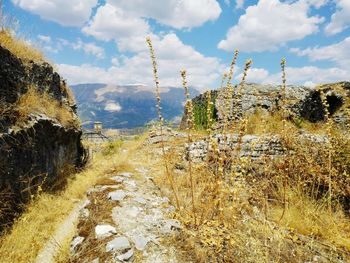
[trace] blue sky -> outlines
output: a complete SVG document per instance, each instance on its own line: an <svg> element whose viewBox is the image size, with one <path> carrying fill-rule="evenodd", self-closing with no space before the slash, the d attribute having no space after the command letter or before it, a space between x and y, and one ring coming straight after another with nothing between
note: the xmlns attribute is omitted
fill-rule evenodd
<svg viewBox="0 0 350 263"><path fill-rule="evenodd" d="M235 47L240 50L235 80L238 81L246 59L253 58L253 66L248 75L248 81L263 83L280 83L280 58L287 57L287 79L290 84L314 85L320 83L342 80L349 80L350 72L350 0L218 0L63 0L3 0L4 10L8 22L18 35L28 40L32 45L42 48L47 58L57 65L57 69L70 84L85 83L97 83L126 84L141 83L152 87L152 74L145 37L151 35L159 63L160 82L164 86L181 86L179 71L184 68L188 70L188 83L201 89L214 88L219 85L222 73L227 71ZM19 22L15 26L14 20Z"/></svg>

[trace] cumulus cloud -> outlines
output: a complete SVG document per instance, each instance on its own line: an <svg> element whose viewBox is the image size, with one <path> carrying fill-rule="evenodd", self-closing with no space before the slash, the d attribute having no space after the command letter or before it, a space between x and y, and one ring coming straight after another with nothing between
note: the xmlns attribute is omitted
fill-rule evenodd
<svg viewBox="0 0 350 263"><path fill-rule="evenodd" d="M149 26L147 22L143 19L139 17L132 16L123 9L117 6L107 3L103 6L99 7L94 17L87 26L83 28L83 32L87 34L92 35L99 39L108 41L109 40L121 38L128 38L134 35L143 35L149 32Z"/></svg>
<svg viewBox="0 0 350 263"><path fill-rule="evenodd" d="M350 70L343 69L338 67L326 68L321 68L313 66L306 66L302 67L286 67L287 84L300 85L311 86L315 86L316 84L327 83L346 80L350 74ZM282 77L281 72L271 73L267 70L263 68L251 68L248 72L247 78L247 82L278 85L282 84ZM239 81L243 77L241 72L235 79Z"/></svg>
<svg viewBox="0 0 350 263"><path fill-rule="evenodd" d="M190 28L199 26L208 21L217 19L221 12L220 5L214 0L194 0L184 1L172 0L168 1L158 0L149 1L145 0L137 0L133 1L125 0L107 0L104 6L99 7L94 17L82 30L85 34L93 36L98 39L106 41L114 40L117 44L120 51L125 51L138 52L145 49L145 38L148 34L154 36L147 19L151 18L161 23L178 29L185 28Z"/></svg>
<svg viewBox="0 0 350 263"><path fill-rule="evenodd" d="M176 34L168 34L163 37L155 37L153 40L159 67L159 75L162 86L181 86L180 70L185 68L188 72L188 79L189 85L198 87L203 89L214 86L218 80L225 67L221 63L218 58L212 57L207 57L203 55L190 46L183 43ZM130 57L125 57L114 65L106 69L89 65L84 65L78 66L63 64L58 65L59 70L63 76L69 80L70 84L93 82L100 82L110 84L127 84L131 82L138 83L142 83L153 87L153 78L151 65L148 50L144 50Z"/></svg>
<svg viewBox="0 0 350 263"><path fill-rule="evenodd" d="M78 40L76 43L68 43L68 45L72 47L75 50L83 50L86 54L95 56L96 57L99 59L103 59L105 56L105 52L103 48L99 46L98 46L94 43L90 42L86 43L79 39Z"/></svg>
<svg viewBox="0 0 350 263"><path fill-rule="evenodd" d="M191 28L203 25L206 21L215 21L220 15L222 10L219 4L216 0L185 0L187 1L169 0L166 1L162 0L136 0L132 1L128 0L109 0L109 2L116 7L120 7L133 16L152 18L163 24L179 29L187 28Z"/></svg>
<svg viewBox="0 0 350 263"><path fill-rule="evenodd" d="M325 27L325 33L329 35L333 35L341 32L350 26L350 1L348 0L336 0L337 7L337 11L331 16L331 20L329 24Z"/></svg>
<svg viewBox="0 0 350 263"><path fill-rule="evenodd" d="M265 69L261 68L250 68L247 73L247 77L246 81L248 82L259 83L266 82L269 76L269 72ZM239 81L242 79L243 75L243 73L240 73L235 79Z"/></svg>
<svg viewBox="0 0 350 263"><path fill-rule="evenodd" d="M289 50L299 56L306 56L312 61L317 61L326 60L334 62L341 67L350 69L350 37L347 37L342 41L338 43L322 47L318 47L303 49L293 48Z"/></svg>
<svg viewBox="0 0 350 263"><path fill-rule="evenodd" d="M79 27L85 24L89 19L91 15L92 10L97 4L99 0L62 0L58 1L46 0L11 0L14 4L32 13L39 15L42 19L53 21L60 24L64 26L75 26Z"/></svg>
<svg viewBox="0 0 350 263"><path fill-rule="evenodd" d="M259 52L267 50L273 50L289 41L299 40L318 31L318 26L325 20L318 16L308 16L310 5L307 1L300 1L289 3L276 0L260 0L256 5L250 6L246 9L246 13L240 17L237 24L229 29L225 39L219 42L218 48L228 51L232 51L235 47L243 51L252 51Z"/></svg>
<svg viewBox="0 0 350 263"><path fill-rule="evenodd" d="M345 80L348 79L350 72L349 70L343 69L337 67L329 68L321 68L313 66L306 66L302 67L286 67L287 82L290 84L297 84L308 85L308 86L322 83L326 83ZM264 82L264 83L279 84L281 83L281 73L276 73L268 76Z"/></svg>

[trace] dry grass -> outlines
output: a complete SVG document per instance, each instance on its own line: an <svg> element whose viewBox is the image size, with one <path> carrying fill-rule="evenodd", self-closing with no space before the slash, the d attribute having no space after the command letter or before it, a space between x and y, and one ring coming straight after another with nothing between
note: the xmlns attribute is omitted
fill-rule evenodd
<svg viewBox="0 0 350 263"><path fill-rule="evenodd" d="M42 63L40 62L45 62L46 60L43 54L38 50L28 44L25 40L17 39L10 31L6 29L2 30L0 28L0 45L8 50L19 58L23 60L23 62L28 62L32 61Z"/></svg>
<svg viewBox="0 0 350 263"><path fill-rule="evenodd" d="M45 91L40 93L35 86L31 86L25 94L17 101L16 108L18 114L18 118L16 124L18 126L25 124L30 114L44 114L48 117L56 120L66 127L80 127L79 120L75 116L72 110L67 105L63 104L51 97L49 93Z"/></svg>
<svg viewBox="0 0 350 263"><path fill-rule="evenodd" d="M65 219L77 202L84 199L89 188L101 181L103 177L113 174L128 167L127 162L128 155L125 154L121 155L117 151L109 155L96 155L90 166L84 171L75 175L74 178L70 179L65 190L57 194L51 194L43 193L29 204L26 210L18 220L14 224L11 230L3 234L0 238L0 257L2 263L22 263L33 262L39 252L45 243L49 240L59 224ZM130 149L135 149L139 146L140 141L128 142L126 147ZM67 252L68 245L63 243L62 252L63 254ZM65 258L67 255L60 254L58 258Z"/></svg>
<svg viewBox="0 0 350 263"><path fill-rule="evenodd" d="M316 255L329 262L336 262L338 256L346 260L350 260L350 223L341 206L334 206L331 213L325 201L315 199L308 196L302 187L289 188L284 199L284 187L280 177L262 179L249 170L249 160L244 161L239 164L247 168L245 173L231 173L228 177L234 179L223 181L218 194L216 188L216 176L210 168L200 163L193 167L194 195L197 214L197 220L195 225L193 219L191 195L192 190L189 178L186 174L186 164L184 171L175 169L177 163L182 163L181 148L181 141L166 143L168 148L167 157L174 178L181 209L174 216L180 220L185 226L179 237L175 240L180 250L185 251L197 262L302 262L310 260ZM171 187L167 182L159 160L153 156L146 160L153 168L153 174L157 183L163 192L174 202ZM287 200L288 205L284 212L283 200ZM266 168L273 172L272 167L266 165ZM303 185L300 180L299 185ZM223 209L219 209L220 205Z"/></svg>
<svg viewBox="0 0 350 263"><path fill-rule="evenodd" d="M234 131L241 138L246 134L274 134L280 138L284 154L279 158L270 158L262 155L259 162L247 157L235 158L227 163L227 154L233 151L227 145L227 134L230 130L227 115L222 123L223 145L220 149L213 144L211 154L207 156L207 162L192 164L183 161L183 141L166 143L167 152L164 157L168 166L172 168L166 172L174 179L171 185L165 180L165 174L156 166L162 166L161 162L153 161L155 180L165 194L174 202L171 198L175 188L181 208L173 215L183 223L184 227L176 243L183 250L193 257L195 262L309 262L314 261L329 262L350 261L350 223L348 219L350 195L350 179L349 175L350 165L350 143L348 131L335 128L329 114L322 124L313 125L301 120L288 120L285 100L286 77L285 70L286 61L282 58L282 97L280 104L282 108L273 114L259 111L252 115L245 115L234 127ZM232 100L240 100L240 95L233 99L229 80L224 91L226 113L231 111ZM301 134L305 134L305 130L312 133L309 139L302 139ZM325 112L328 113L328 103L322 99ZM236 148L240 150L242 142L239 138ZM193 213L193 203L196 203L196 214ZM242 81L243 84L247 73L246 69ZM153 51L150 56L155 60ZM246 68L251 66L248 60ZM213 143L209 138L208 145ZM240 84L237 92L240 94ZM313 134L321 135L316 138ZM156 85L160 84L156 78Z"/></svg>

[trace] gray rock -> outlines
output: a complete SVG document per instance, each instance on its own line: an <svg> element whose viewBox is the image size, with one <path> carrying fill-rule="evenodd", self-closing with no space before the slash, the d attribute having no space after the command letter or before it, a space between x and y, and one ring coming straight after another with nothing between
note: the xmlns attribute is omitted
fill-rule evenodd
<svg viewBox="0 0 350 263"><path fill-rule="evenodd" d="M135 196L134 201L144 205L145 204L148 202L142 197L140 196L137 197L136 198Z"/></svg>
<svg viewBox="0 0 350 263"><path fill-rule="evenodd" d="M125 191L121 190L118 190L114 192L110 192L108 195L108 198L114 201L122 201L126 196L126 195Z"/></svg>
<svg viewBox="0 0 350 263"><path fill-rule="evenodd" d="M162 227L161 226L161 231L163 234L167 234L171 233L176 230L180 230L182 227L181 228L181 224L178 220L172 219L168 219L170 220L165 220Z"/></svg>
<svg viewBox="0 0 350 263"><path fill-rule="evenodd" d="M116 228L112 226L107 224L102 224L104 225L97 225L95 228L95 234L96 238L100 239L105 238L117 233Z"/></svg>
<svg viewBox="0 0 350 263"><path fill-rule="evenodd" d="M129 172L121 172L123 173L119 173L118 176L129 178L131 178L133 175L133 173Z"/></svg>
<svg viewBox="0 0 350 263"><path fill-rule="evenodd" d="M90 213L88 209L85 208L80 211L80 216L84 218L88 218L90 215Z"/></svg>
<svg viewBox="0 0 350 263"><path fill-rule="evenodd" d="M125 237L123 236L119 236L121 237L117 237L107 243L106 248L106 252L114 251L118 252L120 251L122 252L131 247L130 244L129 240Z"/></svg>
<svg viewBox="0 0 350 263"><path fill-rule="evenodd" d="M145 250L146 247L149 241L150 240L141 234L136 234L132 236L132 241L134 242L136 249L141 251Z"/></svg>
<svg viewBox="0 0 350 263"><path fill-rule="evenodd" d="M124 262L125 261L130 261L132 258L134 254L134 250L132 248L130 249L125 253L117 256L116 258L119 260Z"/></svg>
<svg viewBox="0 0 350 263"><path fill-rule="evenodd" d="M72 241L70 247L70 251L73 255L74 251L75 253L77 248L79 248L77 247L81 245L85 238L81 236L76 236Z"/></svg>

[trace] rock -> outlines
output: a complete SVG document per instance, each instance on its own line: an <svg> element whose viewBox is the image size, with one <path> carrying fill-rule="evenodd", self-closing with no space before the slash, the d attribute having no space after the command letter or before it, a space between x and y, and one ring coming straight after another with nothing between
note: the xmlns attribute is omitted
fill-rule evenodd
<svg viewBox="0 0 350 263"><path fill-rule="evenodd" d="M146 247L149 241L150 240L141 234L136 234L132 236L132 241L134 242L136 249L141 251L145 250Z"/></svg>
<svg viewBox="0 0 350 263"><path fill-rule="evenodd" d="M106 252L114 251L115 252L122 252L126 250L127 249L131 248L129 240L125 237L123 236L119 236L121 237L117 237L107 243L106 248Z"/></svg>
<svg viewBox="0 0 350 263"><path fill-rule="evenodd" d="M121 201L126 197L126 193L122 190L118 190L114 192L110 192L108 195L108 198L114 201Z"/></svg>
<svg viewBox="0 0 350 263"><path fill-rule="evenodd" d="M346 112L347 105L349 105L350 91L350 82L340 82L336 83L324 84L315 88L296 85L288 85L286 88L286 107L290 118L302 118L313 122L322 121L325 117L325 112L320 95L320 91L324 92L329 106L329 110L335 122L339 124L344 125L349 122L349 118ZM229 121L236 121L242 118L243 114L252 114L258 110L261 111L273 112L281 108L282 102L281 86L250 83L246 83L239 91L237 86L234 87L232 104L229 109L228 116ZM217 128L222 127L222 121L227 114L227 110L225 105L227 94L222 90L211 90L211 95L214 106L213 119L217 121ZM202 123L197 123L205 127L207 100L206 94L202 94L192 99L192 103L197 110L197 115L203 115ZM187 125L186 111L180 125L180 129L185 129Z"/></svg>
<svg viewBox="0 0 350 263"><path fill-rule="evenodd" d="M124 173L119 173L118 176L129 178L131 178L133 175L133 173L129 172L122 172Z"/></svg>
<svg viewBox="0 0 350 263"><path fill-rule="evenodd" d="M147 202L143 197L139 196L137 197L136 197L133 199L134 201L144 205L144 204L148 203Z"/></svg>
<svg viewBox="0 0 350 263"><path fill-rule="evenodd" d="M85 200L82 206L82 208L86 208L87 206L91 204L91 202L88 198L87 200Z"/></svg>
<svg viewBox="0 0 350 263"><path fill-rule="evenodd" d="M134 254L134 250L132 248L130 249L125 253L117 256L116 258L121 261L130 261Z"/></svg>
<svg viewBox="0 0 350 263"><path fill-rule="evenodd" d="M80 216L84 218L88 218L90 214L89 210L85 208L80 211Z"/></svg>
<svg viewBox="0 0 350 263"><path fill-rule="evenodd" d="M72 241L70 246L70 250L71 254L75 253L77 248L81 245L85 238L81 236L76 236Z"/></svg>
<svg viewBox="0 0 350 263"><path fill-rule="evenodd" d="M105 238L117 233L116 228L110 225L105 224L103 225L97 225L95 228L95 234L96 238L100 239Z"/></svg>
<svg viewBox="0 0 350 263"><path fill-rule="evenodd" d="M176 230L180 230L182 227L181 228L181 224L178 220L172 219L168 219L170 220L165 220L165 222L163 222L163 224L161 228L161 232L164 234L168 234L171 233Z"/></svg>
<svg viewBox="0 0 350 263"><path fill-rule="evenodd" d="M100 262L99 258L95 258L91 263L99 263Z"/></svg>
<svg viewBox="0 0 350 263"><path fill-rule="evenodd" d="M125 180L127 180L123 177L119 176L115 176L113 177L110 178L118 183L121 183Z"/></svg>
<svg viewBox="0 0 350 263"><path fill-rule="evenodd" d="M124 182L123 182L127 190L132 191L134 191L137 187L137 185L135 181L133 180L124 180Z"/></svg>

